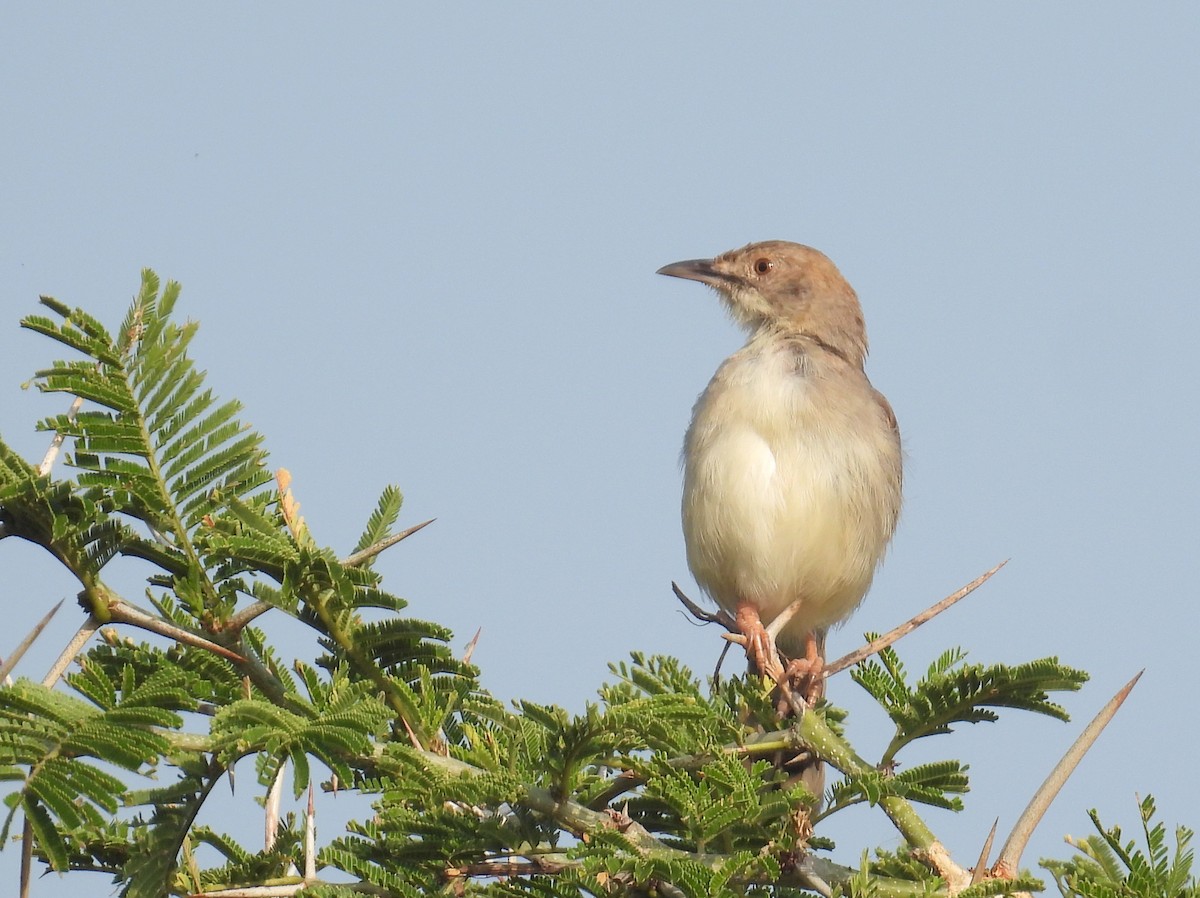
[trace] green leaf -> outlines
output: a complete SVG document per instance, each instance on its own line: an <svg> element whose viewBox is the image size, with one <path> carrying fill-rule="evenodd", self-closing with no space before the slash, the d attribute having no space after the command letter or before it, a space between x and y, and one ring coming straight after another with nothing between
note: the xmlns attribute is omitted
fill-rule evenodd
<svg viewBox="0 0 1200 898"><path fill-rule="evenodd" d="M377 506L370 516L365 529L354 549L355 553L362 551L380 542L391 534L391 529L398 519L404 497L397 487L389 485L383 491L378 501ZM369 565L374 559L369 559L365 564Z"/></svg>
<svg viewBox="0 0 1200 898"><path fill-rule="evenodd" d="M914 687L907 684L903 667L893 648L886 648L876 658L862 663L851 674L882 706L896 724L896 734L883 755L881 766L888 766L903 746L918 738L950 732L954 723L974 723L998 720L998 715L991 709L1002 707L1022 709L1066 720L1067 714L1060 706L1049 701L1049 693L1057 691L1077 691L1088 678L1086 673L1061 665L1055 657L1015 665L962 665L963 653L956 649L943 654Z"/></svg>
<svg viewBox="0 0 1200 898"><path fill-rule="evenodd" d="M1070 862L1043 860L1041 865L1051 872L1064 898L1200 898L1200 881L1193 876L1194 853L1190 846L1194 831L1186 827L1176 827L1173 845L1169 845L1165 826L1153 820L1156 810L1153 798L1149 796L1138 806L1144 848L1132 840L1124 840L1120 827L1104 828L1095 809L1088 814L1098 834L1081 839L1067 839L1079 852Z"/></svg>

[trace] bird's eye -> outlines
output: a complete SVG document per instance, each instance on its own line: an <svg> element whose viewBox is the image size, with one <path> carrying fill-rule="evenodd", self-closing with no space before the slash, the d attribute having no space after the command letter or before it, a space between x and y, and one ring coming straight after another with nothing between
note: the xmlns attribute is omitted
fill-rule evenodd
<svg viewBox="0 0 1200 898"><path fill-rule="evenodd" d="M770 272L774 267L773 261L768 258L764 257L756 260L753 265L753 270L759 275L764 275Z"/></svg>

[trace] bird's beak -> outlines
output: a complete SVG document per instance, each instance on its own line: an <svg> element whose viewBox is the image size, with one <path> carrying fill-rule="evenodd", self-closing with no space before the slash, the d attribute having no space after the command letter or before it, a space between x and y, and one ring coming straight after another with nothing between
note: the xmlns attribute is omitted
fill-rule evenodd
<svg viewBox="0 0 1200 898"><path fill-rule="evenodd" d="M698 259L677 262L666 265L657 270L657 274L693 280L715 287L725 284L730 280L730 276L720 270L712 259Z"/></svg>

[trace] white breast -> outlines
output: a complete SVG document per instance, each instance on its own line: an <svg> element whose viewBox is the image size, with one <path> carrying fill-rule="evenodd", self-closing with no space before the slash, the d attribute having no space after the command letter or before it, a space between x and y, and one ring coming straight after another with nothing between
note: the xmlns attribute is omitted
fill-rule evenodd
<svg viewBox="0 0 1200 898"><path fill-rule="evenodd" d="M723 364L696 405L685 443L683 517L689 564L698 582L720 605L732 611L740 599L755 603L767 622L799 597L806 604L786 630L794 636L841 621L861 602L892 532L899 503L899 448L897 436L864 375L837 357L804 357L791 346L757 337Z"/></svg>

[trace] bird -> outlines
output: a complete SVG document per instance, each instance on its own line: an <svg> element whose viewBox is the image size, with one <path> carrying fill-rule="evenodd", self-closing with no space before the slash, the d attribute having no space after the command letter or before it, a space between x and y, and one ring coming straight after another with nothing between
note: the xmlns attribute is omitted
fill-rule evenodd
<svg viewBox="0 0 1200 898"><path fill-rule="evenodd" d="M827 255L799 243L774 240L750 244L712 258L676 262L659 268L657 274L697 281L714 289L735 321L748 333L746 343L720 365L694 406L683 449L682 519L688 565L699 587L735 620L752 663L765 672L764 657L774 649L792 660L787 675L799 678L809 704L824 694L823 670L826 632L847 618L861 603L896 528L902 497L902 450L896 417L884 396L873 387L864 370L868 344L862 309L856 293Z"/></svg>

